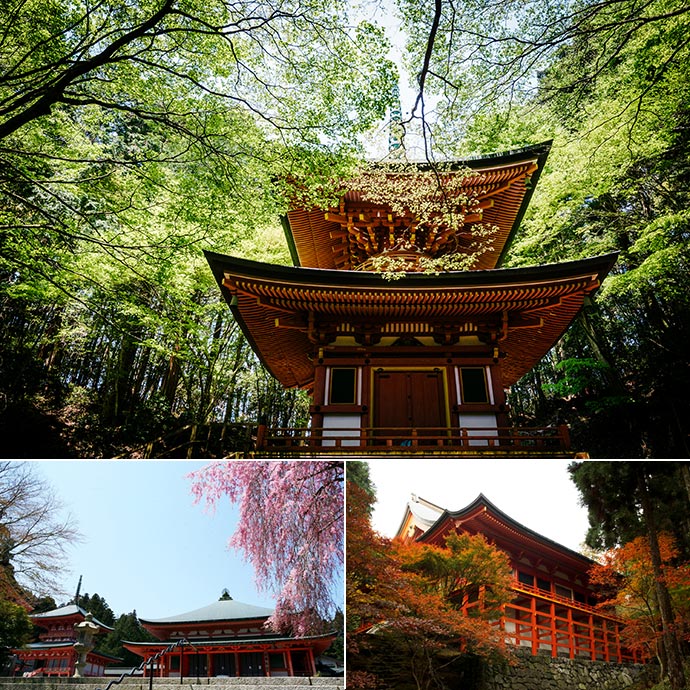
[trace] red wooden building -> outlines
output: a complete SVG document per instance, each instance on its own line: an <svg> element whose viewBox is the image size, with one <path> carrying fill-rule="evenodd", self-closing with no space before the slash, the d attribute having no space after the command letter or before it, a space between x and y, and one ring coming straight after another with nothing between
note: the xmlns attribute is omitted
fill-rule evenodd
<svg viewBox="0 0 690 690"><path fill-rule="evenodd" d="M163 653L154 666L154 673L160 677L277 676L316 676L316 658L328 648L336 637L335 633L306 637L283 636L270 632L266 627L266 622L273 610L239 602L224 597L205 607L168 618L152 620L139 619L143 626L160 641L154 642L122 642L127 649L145 658L161 653L176 642L185 641L168 652ZM151 672L147 666L145 673Z"/></svg>
<svg viewBox="0 0 690 690"><path fill-rule="evenodd" d="M79 654L77 646L77 636L74 626L86 620L87 612L77 605L71 604L45 613L30 614L31 621L41 629L38 640L14 651L18 659L17 672L20 675L62 676L73 677ZM95 650L88 652L82 676L103 676L106 665L114 663L119 660ZM99 633L107 633L113 629L93 618L92 622L99 628Z"/></svg>
<svg viewBox="0 0 690 690"><path fill-rule="evenodd" d="M638 658L621 644L621 621L597 608L597 591L590 583L588 573L593 561L543 536L518 523L481 495L462 510L451 512L414 496L408 505L397 536L403 539L444 546L446 534L455 531L481 535L508 555L513 569L513 601L505 607L502 617L494 623L504 632L507 644L531 650L532 654L547 653L554 657L579 658L612 662L640 662ZM479 605L480 597L475 600L461 602L464 609Z"/></svg>
<svg viewBox="0 0 690 690"><path fill-rule="evenodd" d="M258 448L265 453L345 452L374 454L428 451L438 453L561 454L570 452L567 429L515 429L510 426L504 390L529 371L561 336L614 264L615 255L543 266L506 269L499 268L530 199L550 149L548 143L509 153L458 162L437 179L440 186L446 185L465 221L458 230L433 217L422 222L408 211L394 210L390 204L371 202L356 188L344 193L337 208L289 210L283 222L295 266L270 265L207 252L207 258L223 294L240 326L265 366L286 387L301 387L312 393L310 429L259 429ZM450 256L467 259L469 270L432 271L427 267ZM394 280L373 269L383 260L401 269ZM392 172L414 184L424 167L410 165L405 172Z"/></svg>

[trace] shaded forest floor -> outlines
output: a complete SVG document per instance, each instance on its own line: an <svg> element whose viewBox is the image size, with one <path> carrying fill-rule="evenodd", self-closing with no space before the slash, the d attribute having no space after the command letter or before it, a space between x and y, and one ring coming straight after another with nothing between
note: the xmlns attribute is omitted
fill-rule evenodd
<svg viewBox="0 0 690 690"><path fill-rule="evenodd" d="M80 457L78 449L74 447L69 427L60 417L60 412L38 403L27 401L17 406L6 409L0 416L0 433L4 439L3 448L3 455L8 458L19 459L75 458Z"/></svg>
<svg viewBox="0 0 690 690"><path fill-rule="evenodd" d="M252 425L237 424L226 426L221 423L200 424L189 417L140 408L115 420L104 418L102 411L90 396L73 394L59 386L43 386L41 391L7 403L0 411L0 428L4 441L0 456L19 459L123 457L140 458L147 445L155 441L156 457L187 457L191 429L196 423L199 435L193 456L203 458L224 457L229 453L250 451ZM663 459L684 458L690 455L686 421L690 412L685 404L660 395L644 400L630 400L609 406L596 404L584 397L542 399L542 404L528 414L516 415L512 422L516 427L540 427L565 425L569 428L573 453L586 453L593 459Z"/></svg>

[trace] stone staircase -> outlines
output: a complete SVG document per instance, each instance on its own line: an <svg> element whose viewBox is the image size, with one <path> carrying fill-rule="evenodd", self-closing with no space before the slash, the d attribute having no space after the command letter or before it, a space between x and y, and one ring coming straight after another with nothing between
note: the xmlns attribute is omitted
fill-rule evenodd
<svg viewBox="0 0 690 690"><path fill-rule="evenodd" d="M269 677L203 678L198 681L194 677L185 679L163 678L154 678L153 690L310 690L345 690L344 678L334 677ZM0 677L0 690L104 690L113 678L64 678L58 677L16 678ZM111 690L149 690L149 678L127 677L118 684L113 684Z"/></svg>

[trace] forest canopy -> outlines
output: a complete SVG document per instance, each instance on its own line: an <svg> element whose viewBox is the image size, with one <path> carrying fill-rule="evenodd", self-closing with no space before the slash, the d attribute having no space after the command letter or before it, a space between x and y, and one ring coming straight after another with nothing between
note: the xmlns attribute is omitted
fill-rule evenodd
<svg viewBox="0 0 690 690"><path fill-rule="evenodd" d="M491 4L442 0L426 5L400 0L407 41L407 66L423 86L416 108L403 124L412 134L423 120L427 149L439 157L506 150L537 141L553 140L552 152L508 260L509 265L533 265L618 251L619 260L594 301L540 365L512 388L510 399L515 419L569 422L576 446L586 447L593 457L689 457L687 390L690 380L686 343L690 328L688 178L689 7L683 2L618 0L614 2L499 1Z"/></svg>
<svg viewBox="0 0 690 690"><path fill-rule="evenodd" d="M349 165L360 134L383 116L395 76L381 29L366 21L350 21L346 2L137 2L61 3L15 0L0 7L0 303L2 311L2 405L6 429L34 429L33 437L51 437L46 447L20 448L27 456L117 454L189 422L236 421L264 416L283 423L300 413L300 396L280 391L259 366L223 304L201 250L215 249L283 263L288 256L274 235L284 200L277 181L289 176L310 183Z"/></svg>

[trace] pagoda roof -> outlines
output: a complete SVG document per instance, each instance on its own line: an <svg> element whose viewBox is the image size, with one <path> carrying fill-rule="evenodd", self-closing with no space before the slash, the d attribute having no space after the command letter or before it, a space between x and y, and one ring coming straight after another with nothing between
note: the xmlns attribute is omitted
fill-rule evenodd
<svg viewBox="0 0 690 690"><path fill-rule="evenodd" d="M470 335L485 329L501 332L497 346L505 357L503 364L504 383L509 386L531 369L562 335L583 305L584 299L597 289L616 260L615 254L576 261L540 266L431 274L407 273L394 280L386 280L380 273L291 267L260 263L209 252L204 252L225 298L253 348L267 368L286 387L309 387L313 381L313 365L310 358L316 346L329 346L318 332L326 323L335 335L355 335L358 325L378 324L389 336L410 332L410 323L432 335L438 324L450 324Z"/></svg>
<svg viewBox="0 0 690 690"><path fill-rule="evenodd" d="M50 611L39 613L33 613L29 614L32 621L41 626L43 621L51 621L62 619L84 620L88 612L81 607L75 604L69 604ZM107 625L92 616L93 623L97 625L104 630L109 631L113 630L113 627Z"/></svg>
<svg viewBox="0 0 690 690"><path fill-rule="evenodd" d="M408 506L405 517L398 532L399 537L405 536L402 532L411 526L416 527L416 540L425 543L442 543L448 533L456 530L476 534L481 534L497 546L509 552L518 553L528 552L540 554L544 558L577 572L586 573L594 563L591 559L536 532L518 522L501 510L481 493L474 501L462 509L455 511L440 509L436 511L437 518L428 528L423 521L415 524L409 520L409 516L420 512L418 507L413 508L414 499Z"/></svg>
<svg viewBox="0 0 690 690"><path fill-rule="evenodd" d="M255 620L264 620L273 614L273 609L257 606L236 601L232 599L223 599L197 609L165 618L155 619L138 619L144 624L155 626L197 623Z"/></svg>
<svg viewBox="0 0 690 690"><path fill-rule="evenodd" d="M27 644L22 647L22 649L33 650L58 649L59 648L70 648L74 647L74 641L66 640L68 641L42 642L32 642Z"/></svg>
<svg viewBox="0 0 690 690"><path fill-rule="evenodd" d="M451 175L463 175L461 190L474 201L465 218L465 227L460 236L441 230L426 233L421 226L414 239L424 254L438 255L446 243L463 246L462 235L471 236L473 223L496 227L496 232L487 242L485 251L477 256L472 270L493 269L500 265L527 208L551 147L551 141L507 152L474 157L443 164L437 170L442 185ZM382 250L396 233L394 228L401 224L407 227L413 219L396 215L389 206L367 202L358 189L351 189L344 194L338 208L291 209L282 220L293 262L297 266L351 271ZM413 174L433 170L429 164L409 163L401 172L399 163L395 168L382 163L377 169L394 171L390 175ZM469 246L466 251L473 254Z"/></svg>

